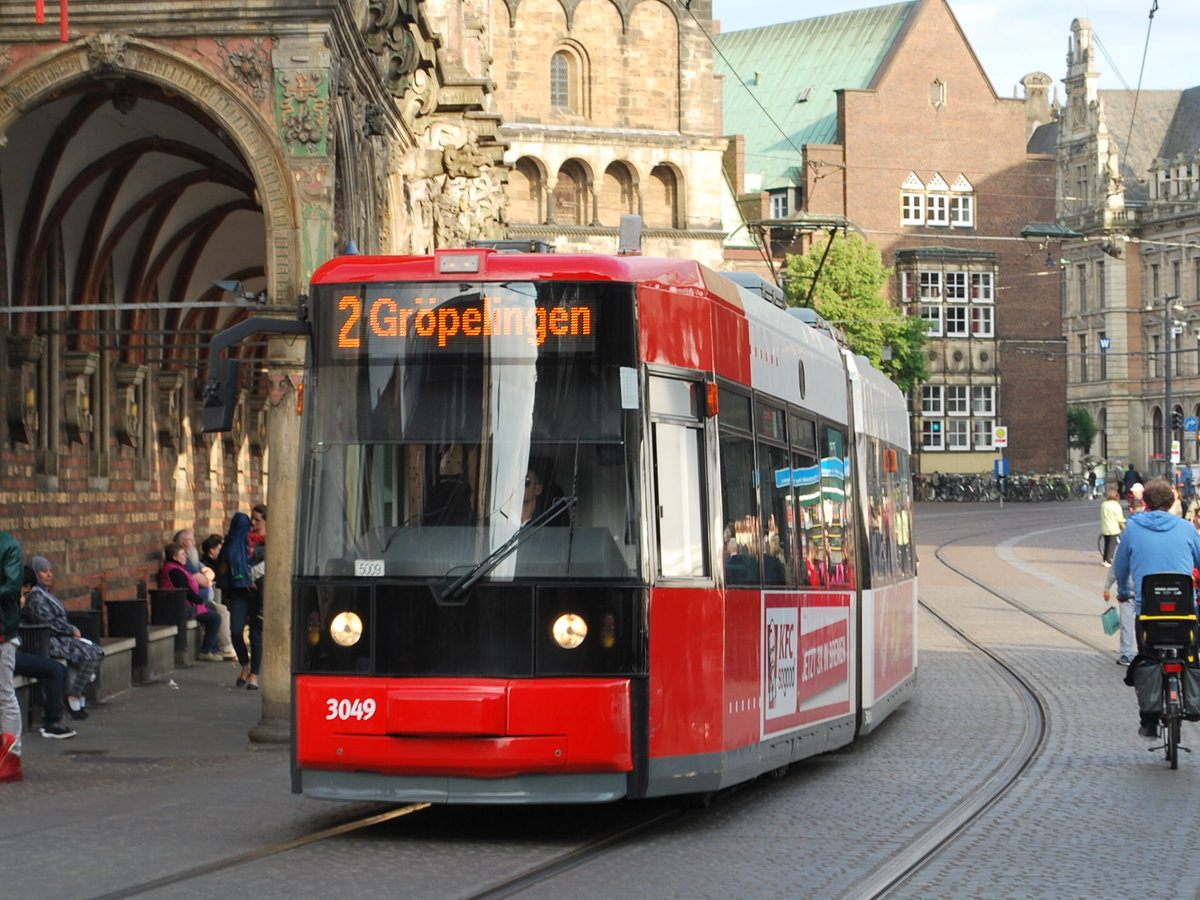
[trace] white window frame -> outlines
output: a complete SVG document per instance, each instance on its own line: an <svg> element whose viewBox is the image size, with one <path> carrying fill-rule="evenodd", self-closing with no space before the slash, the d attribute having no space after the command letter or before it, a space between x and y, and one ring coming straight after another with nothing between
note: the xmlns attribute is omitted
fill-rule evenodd
<svg viewBox="0 0 1200 900"><path fill-rule="evenodd" d="M944 292L946 301L954 303L966 303L969 297L968 282L968 273L961 271L957 272L946 272L944 276Z"/></svg>
<svg viewBox="0 0 1200 900"><path fill-rule="evenodd" d="M914 285L911 271L900 272L901 282L901 296L904 302L910 302L914 299L913 295Z"/></svg>
<svg viewBox="0 0 1200 900"><path fill-rule="evenodd" d="M974 227L974 196L969 194L952 194L949 198L949 224L953 227Z"/></svg>
<svg viewBox="0 0 1200 900"><path fill-rule="evenodd" d="M922 385L921 402L921 416L932 416L939 417L944 415L943 385Z"/></svg>
<svg viewBox="0 0 1200 900"><path fill-rule="evenodd" d="M944 450L945 421L941 420L925 419L922 423L922 449L929 451L940 451ZM939 430L933 431L934 424L939 425Z"/></svg>
<svg viewBox="0 0 1200 900"><path fill-rule="evenodd" d="M935 337L943 335L943 308L940 304L934 303L920 303L920 316L926 323L926 335Z"/></svg>
<svg viewBox="0 0 1200 900"><path fill-rule="evenodd" d="M919 279L919 295L922 300L939 300L943 299L942 286L942 272L925 270L918 273Z"/></svg>
<svg viewBox="0 0 1200 900"><path fill-rule="evenodd" d="M944 226L949 224L949 195L942 193L929 193L926 198L926 225Z"/></svg>
<svg viewBox="0 0 1200 900"><path fill-rule="evenodd" d="M964 305L951 305L944 308L944 333L946 337L968 337L970 325L968 319L968 308Z"/></svg>
<svg viewBox="0 0 1200 900"><path fill-rule="evenodd" d="M945 406L948 416L964 417L970 414L969 390L967 385L945 385Z"/></svg>
<svg viewBox="0 0 1200 900"><path fill-rule="evenodd" d="M994 449L993 441L994 423L994 419L973 419L973 444L975 449L980 450L987 450Z"/></svg>
<svg viewBox="0 0 1200 900"><path fill-rule="evenodd" d="M971 423L969 419L949 419L946 423L946 449L950 451L964 451L970 449Z"/></svg>
<svg viewBox="0 0 1200 900"><path fill-rule="evenodd" d="M970 307L970 332L973 337L989 338L994 336L994 307L983 305L975 305Z"/></svg>
<svg viewBox="0 0 1200 900"><path fill-rule="evenodd" d="M970 291L971 301L975 303L993 303L995 298L993 273L989 272L975 272L970 275L971 286Z"/></svg>
<svg viewBox="0 0 1200 900"><path fill-rule="evenodd" d="M971 385L971 404L973 414L977 416L995 416L995 385Z"/></svg>
<svg viewBox="0 0 1200 900"><path fill-rule="evenodd" d="M769 193L770 207L770 217L774 219L781 219L786 218L789 214L788 190L784 190L774 190Z"/></svg>
<svg viewBox="0 0 1200 900"><path fill-rule="evenodd" d="M924 214L925 198L922 193L902 192L901 197L901 225L919 225L924 223Z"/></svg>

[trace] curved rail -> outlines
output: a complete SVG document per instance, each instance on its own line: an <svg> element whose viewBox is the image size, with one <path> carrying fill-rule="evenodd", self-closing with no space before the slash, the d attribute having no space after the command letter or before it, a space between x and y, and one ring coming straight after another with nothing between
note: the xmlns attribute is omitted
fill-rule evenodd
<svg viewBox="0 0 1200 900"><path fill-rule="evenodd" d="M965 643L987 656L1021 701L1024 709L1024 729L1020 740L1007 759L949 811L853 888L851 895L864 898L884 897L937 856L938 852L1005 795L1040 752L1045 742L1047 717L1045 703L1034 687L991 650L971 637L925 604L921 607ZM997 597L1061 631L1061 627L1035 611L1015 601L946 560L942 553L944 548L970 536L961 536L938 546L934 556L946 567Z"/></svg>

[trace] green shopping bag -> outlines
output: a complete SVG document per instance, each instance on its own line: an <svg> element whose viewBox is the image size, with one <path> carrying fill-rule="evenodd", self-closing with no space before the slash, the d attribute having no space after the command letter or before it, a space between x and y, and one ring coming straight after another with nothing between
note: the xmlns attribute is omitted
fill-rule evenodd
<svg viewBox="0 0 1200 900"><path fill-rule="evenodd" d="M1110 605L1100 616L1104 630L1106 635L1111 635L1116 633L1120 627L1120 614L1115 606Z"/></svg>

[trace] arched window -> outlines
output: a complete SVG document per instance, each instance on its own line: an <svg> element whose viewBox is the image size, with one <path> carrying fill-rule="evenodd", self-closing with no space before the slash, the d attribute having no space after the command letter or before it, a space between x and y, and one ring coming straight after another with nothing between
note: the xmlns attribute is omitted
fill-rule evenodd
<svg viewBox="0 0 1200 900"><path fill-rule="evenodd" d="M619 162L613 162L605 171L599 197L599 216L601 225L618 227L623 215L637 212L634 180L629 167Z"/></svg>
<svg viewBox="0 0 1200 900"><path fill-rule="evenodd" d="M667 165L658 165L653 168L647 185L643 215L647 227L668 228L679 228L678 191L678 182L675 172Z"/></svg>
<svg viewBox="0 0 1200 900"><path fill-rule="evenodd" d="M552 56L550 64L550 90L552 107L557 110L572 111L574 107L572 100L572 58L564 51L558 51Z"/></svg>

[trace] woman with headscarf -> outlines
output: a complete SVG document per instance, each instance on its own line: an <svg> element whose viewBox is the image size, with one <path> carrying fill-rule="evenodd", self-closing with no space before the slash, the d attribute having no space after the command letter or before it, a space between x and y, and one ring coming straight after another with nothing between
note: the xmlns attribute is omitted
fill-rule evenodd
<svg viewBox="0 0 1200 900"><path fill-rule="evenodd" d="M223 600L229 609L231 641L242 670L235 683L237 687L245 687L249 690L259 690L258 679L261 666L262 646L262 603L251 569L250 540L250 518L243 512L234 513L220 553L216 584L222 591ZM248 649L244 632L248 625L250 641Z"/></svg>
<svg viewBox="0 0 1200 900"><path fill-rule="evenodd" d="M52 565L45 556L34 556L29 563L38 581L26 595L23 615L28 622L49 626L50 657L67 661L70 679L67 690L67 702L71 718L78 720L87 718L85 693L87 686L96 678L105 652L100 646L82 637L78 628L71 624L65 607L53 593L54 575Z"/></svg>

